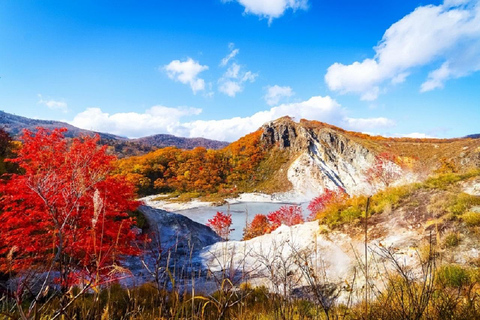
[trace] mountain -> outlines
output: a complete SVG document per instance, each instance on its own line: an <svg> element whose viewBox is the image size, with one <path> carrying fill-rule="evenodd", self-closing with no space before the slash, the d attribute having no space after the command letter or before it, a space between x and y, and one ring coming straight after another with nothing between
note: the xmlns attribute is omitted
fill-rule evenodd
<svg viewBox="0 0 480 320"><path fill-rule="evenodd" d="M480 140L460 138L452 139L434 139L388 138L347 131L331 125L317 121L301 120L297 123L288 116L265 124L261 129L261 141L273 152L277 150L284 150L288 152L288 159L276 175L278 180L288 180L291 184L289 189L301 198L308 199L326 189L344 188L349 194L358 194L372 192L386 184L404 184L416 181L420 181L435 171L448 170L456 172L480 167ZM373 187L368 175L372 173L370 169L375 167L382 155L388 155L390 159L385 159L383 167L391 173L391 181L373 181Z"/></svg>
<svg viewBox="0 0 480 320"><path fill-rule="evenodd" d="M82 135L89 135L98 134L101 139L101 143L111 146L111 151L120 158L144 154L163 147L172 146L183 149L193 149L197 147L204 147L210 149L217 149L225 147L229 143L225 142L212 140L201 138L185 138L162 134L136 139L130 139L111 134L81 129L61 121L43 120L32 119L7 113L0 110L0 128L4 128L10 135L17 138L22 134L22 130L26 129L33 131L38 127L43 127L48 129L63 128L67 129L65 136L70 138Z"/></svg>
<svg viewBox="0 0 480 320"><path fill-rule="evenodd" d="M209 149L220 149L227 146L230 143L222 141L212 140L202 138L191 138L177 137L172 135L166 134L159 134L150 136L131 140L133 141L159 148L174 146L181 149L193 149L200 146Z"/></svg>
<svg viewBox="0 0 480 320"><path fill-rule="evenodd" d="M118 140L125 140L125 138L110 134L81 129L64 122L48 120L42 120L32 119L7 113L0 110L0 127L3 127L11 136L17 137L21 135L23 129L34 131L38 127L43 127L48 129L63 128L67 128L68 130L65 134L65 136L70 137L75 137L83 134L84 135L98 134L102 138Z"/></svg>
<svg viewBox="0 0 480 320"><path fill-rule="evenodd" d="M371 193L391 185L400 185L423 180L434 172L465 172L472 168L480 168L480 140L460 138L454 139L431 139L389 138L374 136L348 131L325 123L301 119L298 123L287 116L265 124L258 130L230 144L223 149L210 152L199 150L193 152L174 149L162 149L143 156L126 159L119 164L120 171L131 177L132 181L138 181L139 190L145 194L172 192L187 194L191 196L208 196L208 200L213 201L246 193L258 192L270 195L270 200L293 202L309 201L328 189L333 190L341 188L351 195Z"/></svg>
<svg viewBox="0 0 480 320"><path fill-rule="evenodd" d="M467 135L465 138L479 139L480 138L480 134L473 134L471 135Z"/></svg>

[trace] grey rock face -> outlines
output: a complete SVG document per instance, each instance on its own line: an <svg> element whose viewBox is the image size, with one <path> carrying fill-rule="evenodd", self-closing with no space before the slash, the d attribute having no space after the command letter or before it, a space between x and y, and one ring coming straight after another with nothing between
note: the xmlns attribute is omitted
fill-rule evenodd
<svg viewBox="0 0 480 320"><path fill-rule="evenodd" d="M296 156L298 161L295 161L289 171L289 179L295 187L301 188L301 184L307 185L311 188L322 189L327 188L331 189L342 188L351 194L366 193L369 187L366 181L365 173L368 167L372 165L375 159L375 154L365 147L349 138L340 131L335 130L328 126L320 126L311 127L298 123L287 117L265 124L262 128L263 132L261 139L267 145L275 146L281 149L290 151ZM307 172L312 177L301 177ZM316 190L316 194L321 193L322 190Z"/></svg>

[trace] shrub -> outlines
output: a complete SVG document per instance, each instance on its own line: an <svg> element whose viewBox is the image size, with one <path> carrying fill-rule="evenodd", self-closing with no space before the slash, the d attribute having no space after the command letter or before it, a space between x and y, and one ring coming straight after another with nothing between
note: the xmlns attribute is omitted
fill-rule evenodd
<svg viewBox="0 0 480 320"><path fill-rule="evenodd" d="M267 217L271 225L271 231L275 230L283 224L289 226L299 224L304 222L302 211L302 209L299 205L287 206L285 205L276 211L269 213Z"/></svg>
<svg viewBox="0 0 480 320"><path fill-rule="evenodd" d="M449 248L458 246L460 242L460 238L458 234L454 232L452 232L445 236L443 243L445 247Z"/></svg>
<svg viewBox="0 0 480 320"><path fill-rule="evenodd" d="M450 265L442 266L437 272L437 280L438 284L444 287L456 288L460 288L466 285L470 282L468 271L464 268L457 265Z"/></svg>
<svg viewBox="0 0 480 320"><path fill-rule="evenodd" d="M461 180L461 177L457 174L451 173L447 173L445 174L437 175L437 176L429 178L425 181L424 186L428 188L435 189L440 189L444 190L449 186L452 184Z"/></svg>
<svg viewBox="0 0 480 320"><path fill-rule="evenodd" d="M458 216L459 215L461 215L466 212L466 210L476 205L480 205L480 198L464 193L460 193L453 196L451 200L447 209L448 212Z"/></svg>
<svg viewBox="0 0 480 320"><path fill-rule="evenodd" d="M352 206L340 212L340 216L341 216L343 222L349 223L359 218L363 215L363 212L360 207L356 206Z"/></svg>
<svg viewBox="0 0 480 320"><path fill-rule="evenodd" d="M471 211L469 212L467 212L462 215L461 218L465 223L466 225L470 227L479 226L480 224L480 213L479 213Z"/></svg>
<svg viewBox="0 0 480 320"><path fill-rule="evenodd" d="M311 212L309 216L309 220L313 220L318 219L324 210L329 206L335 203L339 203L344 202L347 196L344 189L340 189L335 191L329 189L325 189L323 193L317 197L311 200L308 206L308 210Z"/></svg>
<svg viewBox="0 0 480 320"><path fill-rule="evenodd" d="M244 228L243 240L247 240L270 232L271 228L270 222L268 220L267 216L261 214L257 214L254 218L251 223L247 225L245 229Z"/></svg>

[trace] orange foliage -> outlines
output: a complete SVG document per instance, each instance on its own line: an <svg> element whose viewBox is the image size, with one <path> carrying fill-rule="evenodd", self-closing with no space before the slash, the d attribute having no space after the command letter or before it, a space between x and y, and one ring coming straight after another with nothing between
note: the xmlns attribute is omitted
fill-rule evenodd
<svg viewBox="0 0 480 320"><path fill-rule="evenodd" d="M192 150L183 150L172 147L162 148L146 155L119 160L116 164L116 173L124 175L137 186L139 193L148 194L162 192L196 192L204 194L230 189L241 181L256 181L255 169L266 153L262 148L260 142L261 131L257 131L244 137L221 150L208 150L202 147L198 147Z"/></svg>
<svg viewBox="0 0 480 320"><path fill-rule="evenodd" d="M255 237L263 235L270 232L271 230L271 226L268 220L267 216L261 214L257 214L249 225L244 229L243 240L246 240L251 239Z"/></svg>

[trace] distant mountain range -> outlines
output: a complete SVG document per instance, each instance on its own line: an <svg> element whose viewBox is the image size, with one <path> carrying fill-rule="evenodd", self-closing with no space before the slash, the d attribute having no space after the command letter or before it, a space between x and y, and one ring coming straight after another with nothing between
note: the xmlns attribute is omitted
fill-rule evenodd
<svg viewBox="0 0 480 320"><path fill-rule="evenodd" d="M480 139L478 138L480 138L480 134L471 134L473 135L469 135L464 138Z"/></svg>
<svg viewBox="0 0 480 320"><path fill-rule="evenodd" d="M38 127L43 127L48 129L63 128L69 129L65 136L69 137L73 137L85 134L89 135L94 134L98 134L102 138L121 140L126 140L126 139L112 134L96 132L88 130L81 129L64 122L48 120L40 120L28 118L7 113L3 111L0 111L0 127L4 128L8 133L14 137L17 137L21 135L23 130L26 129L33 131Z"/></svg>
<svg viewBox="0 0 480 320"><path fill-rule="evenodd" d="M122 157L136 155L144 154L159 148L171 146L183 149L192 149L196 147L204 147L208 149L219 149L228 145L228 142L212 140L201 138L190 138L178 137L166 134L161 134L135 139L130 139L111 134L81 129L64 122L49 120L40 120L14 115L0 110L0 128L4 129L11 135L17 138L21 135L23 130L26 129L33 131L38 127L42 127L50 129L61 128L65 128L68 130L65 134L66 137L76 137L82 135L88 135L99 134L102 143L112 146L114 153Z"/></svg>
<svg viewBox="0 0 480 320"><path fill-rule="evenodd" d="M182 149L192 149L199 146L202 146L208 149L220 149L228 145L228 142L213 140L202 138L191 138L177 137L173 135L165 134L159 134L155 135L131 140L132 141L151 146L155 147L160 148L171 146L175 146Z"/></svg>

